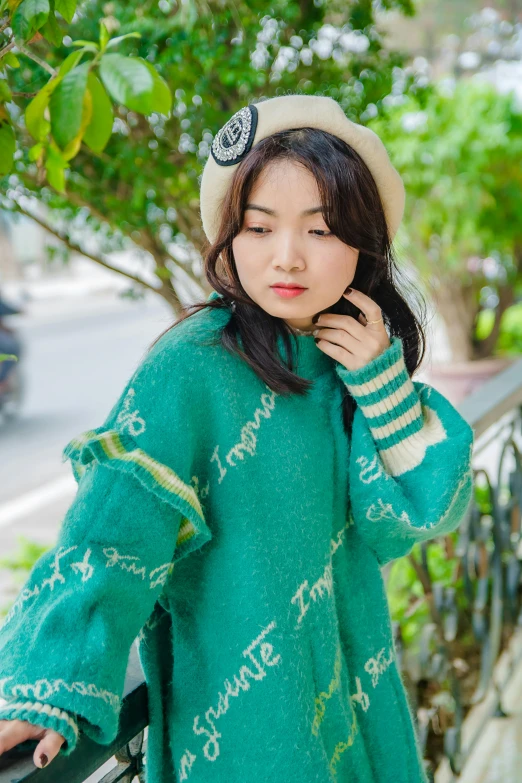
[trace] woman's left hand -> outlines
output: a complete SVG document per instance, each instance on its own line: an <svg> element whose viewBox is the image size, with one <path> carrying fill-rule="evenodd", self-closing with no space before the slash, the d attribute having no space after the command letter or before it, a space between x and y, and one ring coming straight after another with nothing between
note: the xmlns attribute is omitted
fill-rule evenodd
<svg viewBox="0 0 522 783"><path fill-rule="evenodd" d="M379 306L369 297L356 289L352 288L350 293L342 294L360 309L364 315L359 315L358 319L347 315L328 313L322 313L316 323L317 332L315 336L318 341L317 346L326 353L339 362L347 369L352 371L361 368L378 356L391 345L382 320L382 312ZM376 324L367 322L379 320Z"/></svg>

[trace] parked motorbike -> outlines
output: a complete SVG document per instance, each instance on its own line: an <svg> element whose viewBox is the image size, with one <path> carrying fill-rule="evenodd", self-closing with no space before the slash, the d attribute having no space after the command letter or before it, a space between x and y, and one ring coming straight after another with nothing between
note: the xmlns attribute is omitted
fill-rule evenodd
<svg viewBox="0 0 522 783"><path fill-rule="evenodd" d="M24 354L23 340L16 329L7 325L5 318L10 315L21 314L24 310L11 306L0 294L0 354L15 355L16 360L9 359L0 362L0 426L7 419L16 418L20 413L24 395L23 370L21 366L21 361Z"/></svg>

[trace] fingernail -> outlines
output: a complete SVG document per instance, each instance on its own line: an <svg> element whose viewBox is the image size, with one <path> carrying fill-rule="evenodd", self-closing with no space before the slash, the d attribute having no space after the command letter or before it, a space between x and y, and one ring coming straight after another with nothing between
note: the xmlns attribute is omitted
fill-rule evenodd
<svg viewBox="0 0 522 783"><path fill-rule="evenodd" d="M351 287L347 287L344 292L346 294L350 294L352 291Z"/></svg>
<svg viewBox="0 0 522 783"><path fill-rule="evenodd" d="M48 758L46 754L41 754L40 757L40 762L42 767L44 767L46 766L48 762Z"/></svg>
<svg viewBox="0 0 522 783"><path fill-rule="evenodd" d="M315 315L312 318L312 322L315 324L317 320L318 319L320 314L319 313Z"/></svg>

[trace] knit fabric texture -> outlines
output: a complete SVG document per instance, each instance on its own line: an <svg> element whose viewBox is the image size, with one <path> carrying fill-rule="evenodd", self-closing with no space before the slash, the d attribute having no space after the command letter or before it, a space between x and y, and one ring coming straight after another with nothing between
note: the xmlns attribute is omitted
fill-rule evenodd
<svg viewBox="0 0 522 783"><path fill-rule="evenodd" d="M59 753L72 754L82 733L106 745L117 735L129 651L136 642L148 687L149 727L146 767L146 783L249 783L262 779L270 783L426 783L414 717L398 666L381 566L410 552L415 544L456 530L468 512L473 491L473 429L441 393L407 375L401 338L392 337L390 346L363 367L352 372L322 351L310 335L293 336L293 371L314 383L305 395L274 393L242 358L224 349L218 338L232 311L203 309L164 334L140 362L103 424L72 439L63 449L79 487L62 523L56 545L38 560L0 628L0 720L17 718L61 732L68 742ZM347 389L357 402L350 439L342 423L342 399ZM287 361L281 336L277 338L281 359Z"/></svg>

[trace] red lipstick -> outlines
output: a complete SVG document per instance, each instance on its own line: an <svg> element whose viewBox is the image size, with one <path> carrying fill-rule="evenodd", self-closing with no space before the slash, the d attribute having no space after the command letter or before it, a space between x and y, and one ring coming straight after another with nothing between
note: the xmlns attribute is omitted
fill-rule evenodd
<svg viewBox="0 0 522 783"><path fill-rule="evenodd" d="M271 289L279 296L285 298L292 298L299 295L303 293L307 290L306 288L297 284L279 282L281 283L272 284Z"/></svg>

